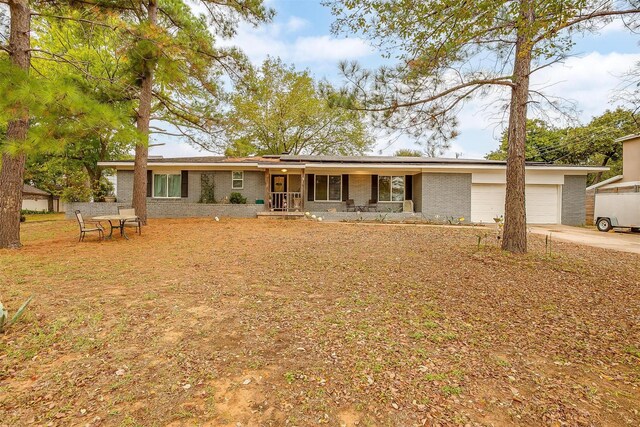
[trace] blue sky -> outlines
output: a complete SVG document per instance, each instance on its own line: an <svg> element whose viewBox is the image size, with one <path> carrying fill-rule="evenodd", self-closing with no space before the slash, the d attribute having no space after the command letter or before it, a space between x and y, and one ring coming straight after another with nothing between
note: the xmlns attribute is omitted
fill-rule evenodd
<svg viewBox="0 0 640 427"><path fill-rule="evenodd" d="M223 43L240 46L255 65L259 64L268 56L281 57L285 62L294 64L298 69L308 69L318 79L325 78L335 83L340 83L337 64L341 59L357 60L367 67L374 68L386 61L365 40L355 35L334 36L330 31L333 18L328 8L321 6L319 0L267 0L267 4L275 9L277 13L273 23L255 28L242 24L235 38ZM613 23L597 34L575 39L574 55L563 64L557 64L536 74L532 84L547 88L544 93L572 100L579 111L578 117L581 122L588 122L590 118L616 106L611 100L620 84L620 76L634 64L640 60L639 37L631 34L621 24ZM490 98L469 102L459 114L460 135L445 156L453 156L458 153L467 158L479 158L498 146L497 140L502 130L500 120L495 117L495 107L499 100ZM203 154L187 144L168 140L158 137L155 142L167 142L165 146L152 148L152 155L183 156ZM398 148L419 148L406 138L401 138L390 147L381 139L373 154L391 154Z"/></svg>

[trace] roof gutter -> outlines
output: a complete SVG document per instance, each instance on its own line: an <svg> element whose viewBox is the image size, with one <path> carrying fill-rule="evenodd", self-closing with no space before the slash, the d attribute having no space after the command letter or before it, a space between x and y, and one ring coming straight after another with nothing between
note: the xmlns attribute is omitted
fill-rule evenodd
<svg viewBox="0 0 640 427"><path fill-rule="evenodd" d="M216 163L192 163L170 162L148 162L146 166L151 167L151 166L158 167L210 167L214 166L219 167L247 167L258 168L262 166L257 163L244 163L238 162ZM134 162L98 162L96 165L106 167L134 167Z"/></svg>
<svg viewBox="0 0 640 427"><path fill-rule="evenodd" d="M170 162L149 162L148 167L204 168L209 167L227 168L231 167L265 169L280 169L284 168L293 169L338 169L381 170L387 169L392 170L412 170L419 171L433 169L458 170L505 170L507 165L499 164L446 164L442 163L424 164L380 164L370 163L366 164L360 163L306 163L302 165L294 165L283 163L244 163L240 162L218 163L192 163ZM526 170L567 171L589 173L609 171L609 167L591 166L563 166L532 165L526 166ZM125 167L130 168L134 166L134 162L98 162L98 166L109 167Z"/></svg>

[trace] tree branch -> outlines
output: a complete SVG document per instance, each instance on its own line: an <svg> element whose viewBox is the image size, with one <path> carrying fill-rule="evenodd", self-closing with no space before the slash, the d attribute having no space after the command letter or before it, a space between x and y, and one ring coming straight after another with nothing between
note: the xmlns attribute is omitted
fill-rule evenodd
<svg viewBox="0 0 640 427"><path fill-rule="evenodd" d="M551 28L533 40L534 45L535 44L556 34L563 30L575 25L592 19L615 16L623 16L633 14L640 14L640 9L629 9L627 10L616 11L612 10L595 11L589 14L580 16L572 20L566 22L556 27Z"/></svg>
<svg viewBox="0 0 640 427"><path fill-rule="evenodd" d="M460 90L471 87L475 87L471 92L482 86L491 85L498 85L514 87L513 82L509 81L510 77L500 77L492 79L478 79L457 85L429 97L420 99L419 100L403 103L395 103L390 106L375 108L350 108L353 110L360 111L379 112L395 110L395 109L403 107L410 107L435 101ZM465 93L466 96L469 93Z"/></svg>

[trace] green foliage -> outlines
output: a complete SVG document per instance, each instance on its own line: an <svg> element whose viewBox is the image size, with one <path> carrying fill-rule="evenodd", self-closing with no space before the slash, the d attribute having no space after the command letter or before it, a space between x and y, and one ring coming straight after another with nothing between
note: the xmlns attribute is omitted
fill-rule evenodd
<svg viewBox="0 0 640 427"><path fill-rule="evenodd" d="M54 215L58 214L58 212L50 211L28 210L30 209L21 209L21 215L48 215L50 214Z"/></svg>
<svg viewBox="0 0 640 427"><path fill-rule="evenodd" d="M395 151L393 155L395 156L406 157L423 157L424 155L423 151L418 150L403 148L404 149L399 149Z"/></svg>
<svg viewBox="0 0 640 427"><path fill-rule="evenodd" d="M558 128L538 119L528 121L527 128L527 137L525 145L525 157L527 161L537 162L567 164L582 164L611 167L610 171L594 175L589 177L589 182L594 183L613 176L618 175L622 172L622 144L615 141L620 137L640 132L640 125L635 119L631 111L619 108L613 111L608 110L601 115L593 118L588 124L581 126ZM499 148L485 156L489 159L505 160L507 155L507 131L502 136Z"/></svg>
<svg viewBox="0 0 640 427"><path fill-rule="evenodd" d="M353 108L370 111L375 124L408 134L426 146L444 144L457 136L457 114L463 104L474 98L482 98L497 92L513 94L514 84L529 90L527 77L548 65L563 60L573 45L573 36L580 33L597 31L614 19L623 17L630 22L638 22L638 3L632 0L611 2L607 0L543 1L478 0L471 3L446 0L409 1L405 0L323 0L335 16L334 31L360 34L389 56L396 56L397 66L384 66L374 71L363 69L358 63L341 63L341 70L349 84L343 91ZM538 91L530 91L528 105L532 108L559 110L564 108L560 100L550 100ZM517 59L532 72L516 73L514 66ZM516 59L516 42L520 56ZM516 102L526 103L526 98ZM510 109L500 108L500 112Z"/></svg>
<svg viewBox="0 0 640 427"><path fill-rule="evenodd" d="M220 143L228 155L238 156L287 153L294 154L361 154L371 147L372 141L368 134L360 113L341 108L336 100L330 100L329 95L334 90L326 83L316 84L308 71L296 71L293 66L288 66L278 59L269 58L264 62L259 70L250 69L236 85L236 92L230 97L231 108L224 120L228 123L225 134L226 138Z"/></svg>
<svg viewBox="0 0 640 427"><path fill-rule="evenodd" d="M247 198L243 196L242 195L241 193L237 192L232 192L229 198L229 202L232 204L246 204L247 202Z"/></svg>
<svg viewBox="0 0 640 427"><path fill-rule="evenodd" d="M0 301L0 333L4 333L10 326L14 324L20 319L33 297L34 296L30 296L20 307L13 316L9 320L9 313Z"/></svg>
<svg viewBox="0 0 640 427"><path fill-rule="evenodd" d="M215 196L215 188L214 175L210 174L202 173L201 176L201 195L199 201L201 203L217 203Z"/></svg>
<svg viewBox="0 0 640 427"><path fill-rule="evenodd" d="M139 98L142 80L153 76L153 96L150 117L141 120L152 119L161 125L151 129L152 133L176 136L198 146L210 147L212 137L222 125L221 103L226 97L222 78L225 74L236 75L248 68L248 61L238 48L221 47L216 37L230 38L235 34L238 24L243 21L253 24L270 21L274 14L273 10L265 7L262 0L253 0L222 2L215 0L202 0L202 8L194 8L183 0L160 2L156 25L149 23L146 3L116 0L113 4L105 4L106 10L118 11L120 20L117 25L120 42L119 52L123 52L124 60L121 65L130 93ZM173 129L167 130L166 122L171 124ZM123 9L133 13L121 13Z"/></svg>
<svg viewBox="0 0 640 427"><path fill-rule="evenodd" d="M88 175L81 165L76 162L64 157L51 156L40 154L28 157L24 176L25 182L59 197L64 201L73 202L82 202L89 201L92 196L92 192Z"/></svg>
<svg viewBox="0 0 640 427"><path fill-rule="evenodd" d="M112 183L104 177L101 177L97 183L95 191L93 191L93 195L94 201L104 201L104 198L110 196L114 196L114 187Z"/></svg>
<svg viewBox="0 0 640 427"><path fill-rule="evenodd" d="M8 122L18 115L28 115L30 119L29 135L25 141L8 141L5 133L0 134L0 151L14 154L20 152L31 155L41 153L58 153L63 151L66 144L81 136L90 136L98 129L105 130L115 135L126 133L127 127L122 125L123 118L117 112L85 92L74 80L63 74L53 74L44 78L35 73L28 75L23 71L9 63L7 58L0 57L0 129L6 129ZM133 134L128 132L129 137Z"/></svg>

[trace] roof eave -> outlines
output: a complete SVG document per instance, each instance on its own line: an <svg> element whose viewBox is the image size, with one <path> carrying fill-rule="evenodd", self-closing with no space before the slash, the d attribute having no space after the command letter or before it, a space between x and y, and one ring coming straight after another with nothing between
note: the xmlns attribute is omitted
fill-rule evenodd
<svg viewBox="0 0 640 427"><path fill-rule="evenodd" d="M606 185L616 182L622 179L624 175L617 175L615 176L600 182L592 185L586 188L587 191L599 188Z"/></svg>
<svg viewBox="0 0 640 427"><path fill-rule="evenodd" d="M616 142L624 142L628 140L637 139L635 138L640 138L640 133L638 134L632 134L621 137L613 141Z"/></svg>

